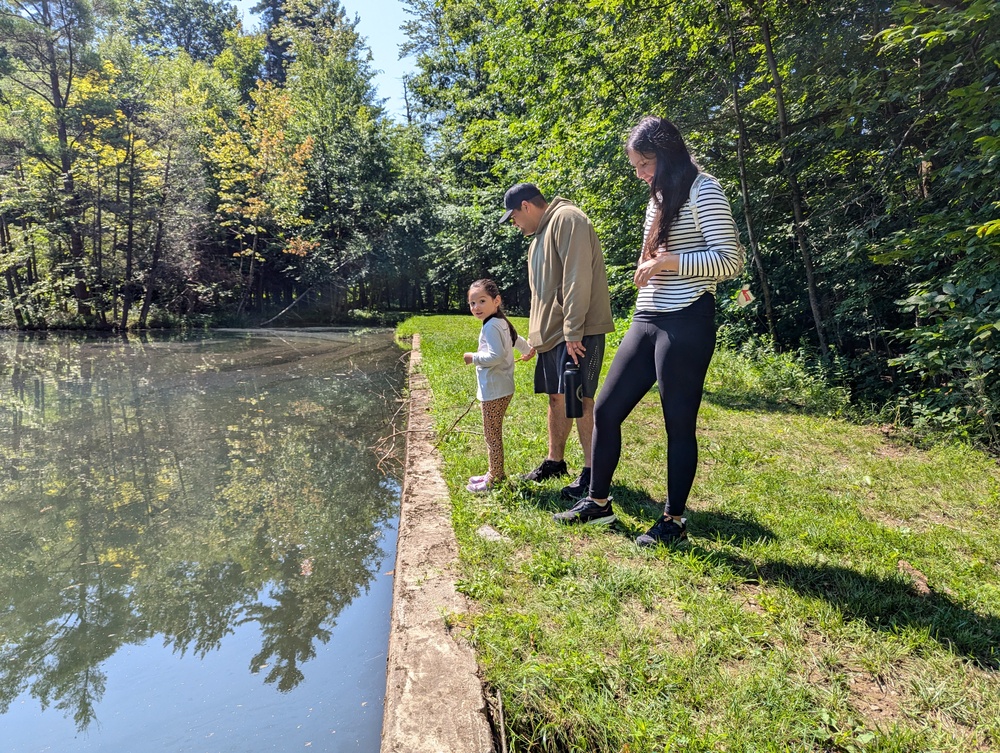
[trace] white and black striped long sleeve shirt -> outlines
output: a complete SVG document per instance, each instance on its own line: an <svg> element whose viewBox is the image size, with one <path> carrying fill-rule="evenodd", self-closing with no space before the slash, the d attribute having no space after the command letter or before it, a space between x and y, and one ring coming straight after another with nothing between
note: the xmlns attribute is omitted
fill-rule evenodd
<svg viewBox="0 0 1000 753"><path fill-rule="evenodd" d="M730 205L717 179L706 174L699 186L695 197L701 232L697 229L691 209L690 200L683 205L669 232L666 252L679 254L679 271L677 275L668 275L662 272L653 277L645 287L639 289L636 305L638 311L668 312L685 308L706 292L715 293L717 282L738 270L741 261L737 236ZM644 242L651 231L656 215L656 204L650 199L646 212L643 238Z"/></svg>

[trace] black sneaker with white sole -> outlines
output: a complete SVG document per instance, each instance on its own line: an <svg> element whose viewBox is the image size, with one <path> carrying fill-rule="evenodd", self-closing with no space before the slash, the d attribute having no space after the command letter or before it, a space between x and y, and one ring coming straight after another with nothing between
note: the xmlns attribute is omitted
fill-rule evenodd
<svg viewBox="0 0 1000 753"><path fill-rule="evenodd" d="M579 501L570 510L554 514L553 519L559 523L570 524L609 524L616 520L610 500L604 505L599 505L587 496Z"/></svg>
<svg viewBox="0 0 1000 753"><path fill-rule="evenodd" d="M687 521L685 517L678 521L665 515L660 517L648 531L636 538L636 543L643 547L654 547L660 544L669 545L679 542L687 538Z"/></svg>
<svg viewBox="0 0 1000 753"><path fill-rule="evenodd" d="M588 497L591 477L591 467L584 467L576 480L571 484L566 486L561 489L561 494L563 498L577 500L587 496Z"/></svg>
<svg viewBox="0 0 1000 753"><path fill-rule="evenodd" d="M524 480L539 482L555 477L568 475L568 470L564 460L558 461L549 459L545 459L539 466L530 472L522 476Z"/></svg>

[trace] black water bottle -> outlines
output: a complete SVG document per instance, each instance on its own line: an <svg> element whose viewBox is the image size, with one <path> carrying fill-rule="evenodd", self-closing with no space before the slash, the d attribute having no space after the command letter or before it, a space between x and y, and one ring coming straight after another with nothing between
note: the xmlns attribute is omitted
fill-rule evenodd
<svg viewBox="0 0 1000 753"><path fill-rule="evenodd" d="M563 374L563 391L565 399L565 414L567 418L578 418L583 416L583 385L579 365L567 359Z"/></svg>

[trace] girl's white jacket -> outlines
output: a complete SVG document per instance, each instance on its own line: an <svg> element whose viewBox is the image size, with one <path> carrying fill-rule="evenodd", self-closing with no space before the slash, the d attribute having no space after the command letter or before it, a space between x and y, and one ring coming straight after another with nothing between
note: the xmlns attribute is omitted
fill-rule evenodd
<svg viewBox="0 0 1000 753"><path fill-rule="evenodd" d="M495 400L514 393L514 348L523 355L531 349L528 343L519 335L516 342L512 344L508 323L505 319L494 315L485 321L480 334L478 350L473 356L473 362L476 366L477 378L477 398L481 401Z"/></svg>

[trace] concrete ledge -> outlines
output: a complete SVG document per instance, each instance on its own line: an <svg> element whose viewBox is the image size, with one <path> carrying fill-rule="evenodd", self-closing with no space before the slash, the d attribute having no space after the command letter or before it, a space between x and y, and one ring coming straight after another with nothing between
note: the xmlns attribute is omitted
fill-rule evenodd
<svg viewBox="0 0 1000 753"><path fill-rule="evenodd" d="M416 372L421 362L419 335L414 337L410 360L408 434L395 569L381 753L494 753L493 739L474 653L469 645L450 634L445 617L468 611L467 601L455 588L457 546L452 525L449 494L440 472L441 457L434 446L435 437L430 411L431 394L425 375Z"/></svg>

